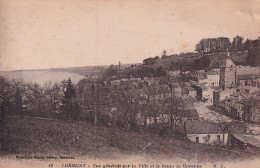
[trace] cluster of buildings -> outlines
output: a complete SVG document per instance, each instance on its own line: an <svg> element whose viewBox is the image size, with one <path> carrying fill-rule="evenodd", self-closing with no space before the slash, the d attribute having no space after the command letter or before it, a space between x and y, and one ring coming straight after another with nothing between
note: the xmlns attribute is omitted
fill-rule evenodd
<svg viewBox="0 0 260 168"><path fill-rule="evenodd" d="M220 72L219 89L213 90L213 107L234 118L246 121L260 124L260 116L259 99L260 101L259 92L259 74L260 70L259 67L241 66L236 66L231 59L227 58L220 68Z"/></svg>
<svg viewBox="0 0 260 168"><path fill-rule="evenodd" d="M213 70L207 72L204 70L198 70L194 72L182 72L182 73L179 71L171 71L168 73L171 78L175 78L180 76L180 74L186 78L186 82L183 82L185 87L187 88L183 88L190 91L188 92L192 92L188 94L192 95L197 98L197 99L206 101L212 104L213 104L213 90L214 90L219 87L220 71L220 69L211 69Z"/></svg>
<svg viewBox="0 0 260 168"><path fill-rule="evenodd" d="M260 124L260 96L259 92L260 80L259 75L260 69L257 67L235 65L233 61L228 57L221 65L219 69L213 69L209 71L199 70L192 72L189 71L183 72L179 70L169 71L164 79L160 78L130 78L114 79L110 81L111 86L127 85L134 88L139 97L139 104L144 104L147 100L160 102L172 96L184 99L184 101L193 100L193 102L197 100L201 100L210 104L216 110L235 119L253 123ZM183 121L180 125L187 136L187 138L196 143L203 143L217 145L223 145L232 147L238 147L242 149L246 149L259 150L260 145L257 139L248 134L245 134L245 130L241 130L241 132L233 131L228 128L221 128L220 124L209 122L199 118L198 112L191 105L184 109L184 113ZM146 125L153 124L155 121L155 117L157 123L164 123L168 122L170 118L169 114L160 113L156 116L146 116ZM234 46L238 46L241 40L238 37L233 40ZM221 39L223 43L217 44L225 49L226 39ZM154 88L149 90L148 88Z"/></svg>

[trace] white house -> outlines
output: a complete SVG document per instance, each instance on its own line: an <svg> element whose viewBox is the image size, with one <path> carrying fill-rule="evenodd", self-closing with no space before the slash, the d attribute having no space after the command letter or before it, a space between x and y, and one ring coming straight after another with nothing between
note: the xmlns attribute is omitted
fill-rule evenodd
<svg viewBox="0 0 260 168"><path fill-rule="evenodd" d="M208 86L219 86L220 74L218 72L210 71L212 72L207 72Z"/></svg>
<svg viewBox="0 0 260 168"><path fill-rule="evenodd" d="M210 144L215 145L213 144L227 145L228 141L228 137L229 135L227 131L222 129L219 124L209 122L201 120L196 120L198 121L186 122L185 125L187 137L190 141L197 143L201 143Z"/></svg>

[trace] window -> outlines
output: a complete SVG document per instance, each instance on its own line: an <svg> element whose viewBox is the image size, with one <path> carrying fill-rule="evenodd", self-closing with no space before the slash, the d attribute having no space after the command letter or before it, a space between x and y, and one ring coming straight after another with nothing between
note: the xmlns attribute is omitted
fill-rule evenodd
<svg viewBox="0 0 260 168"><path fill-rule="evenodd" d="M199 137L196 137L196 143L199 143Z"/></svg>
<svg viewBox="0 0 260 168"><path fill-rule="evenodd" d="M217 135L217 141L220 142L220 135Z"/></svg>

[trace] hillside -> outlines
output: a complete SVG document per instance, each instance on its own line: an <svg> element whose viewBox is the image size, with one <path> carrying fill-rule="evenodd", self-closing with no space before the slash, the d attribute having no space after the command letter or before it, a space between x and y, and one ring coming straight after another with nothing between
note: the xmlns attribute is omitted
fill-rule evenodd
<svg viewBox="0 0 260 168"><path fill-rule="evenodd" d="M165 58L158 59L154 65L153 66L153 67L157 67L161 66L165 69L167 70L170 69L171 65L172 64L173 64L173 68L177 69L182 68L184 68L184 70L192 70L193 68L195 69L197 68L195 62L196 60L200 60L203 57L208 57L210 61L209 65L206 68L208 69L219 68L220 64L227 58L227 52L216 52L212 53L189 53L178 55L173 56L169 56ZM245 59L247 56L248 52L244 51L246 52L230 52L230 56L233 61L238 64L245 64ZM180 64L180 66L179 68L177 64Z"/></svg>
<svg viewBox="0 0 260 168"><path fill-rule="evenodd" d="M10 117L7 119L6 130L6 141L4 142L7 155L20 155L25 154L30 156L36 154L39 156L48 154L54 156L67 155L76 157L105 158L118 158L124 156L143 156L150 159L155 158L185 159L191 161L201 161L205 162L216 161L226 161L231 160L252 159L256 157L248 153L235 151L231 151L226 149L217 148L213 146L202 144L196 144L184 139L179 139L167 137L162 137L152 134L132 132L122 129L112 128L108 128L101 126L94 127L93 125L86 123L71 123L63 121L59 121L42 119L30 118Z"/></svg>
<svg viewBox="0 0 260 168"><path fill-rule="evenodd" d="M226 58L227 58L228 52L215 52L213 53L182 53L184 54L166 56L159 58L160 57L149 58L145 60L151 59L150 60L150 64L149 62L139 65L131 67L125 69L123 73L125 73L127 77L128 76L132 76L139 77L149 72L155 71L157 68L162 67L166 72L170 70L175 70L190 71L202 69L210 70L215 68L219 68ZM230 52L230 58L233 60L235 64L244 65L246 64L246 59L248 55L248 51L243 51L239 52Z"/></svg>

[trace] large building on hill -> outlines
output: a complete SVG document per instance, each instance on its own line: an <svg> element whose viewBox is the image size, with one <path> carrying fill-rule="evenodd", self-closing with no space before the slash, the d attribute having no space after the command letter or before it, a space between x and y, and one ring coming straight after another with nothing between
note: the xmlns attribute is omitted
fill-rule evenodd
<svg viewBox="0 0 260 168"><path fill-rule="evenodd" d="M236 66L232 60L228 57L225 61L225 62L221 64L220 71L220 78L219 83L221 91L222 90L224 90L228 88L233 88L239 86L254 86L256 85L256 81L258 77L259 71L259 67L243 66Z"/></svg>
<svg viewBox="0 0 260 168"><path fill-rule="evenodd" d="M224 37L221 37L217 38L212 38L202 39L196 46L196 51L203 52L224 52L228 50L231 44L229 40L229 38Z"/></svg>

